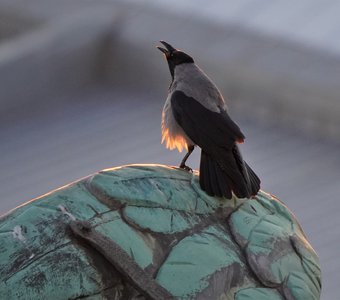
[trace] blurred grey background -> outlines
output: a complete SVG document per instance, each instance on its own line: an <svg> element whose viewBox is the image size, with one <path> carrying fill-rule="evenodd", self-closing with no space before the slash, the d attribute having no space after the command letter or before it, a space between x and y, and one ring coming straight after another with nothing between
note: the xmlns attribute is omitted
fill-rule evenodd
<svg viewBox="0 0 340 300"><path fill-rule="evenodd" d="M183 155L166 149L160 143L160 123L161 111L170 81L170 76L165 60L155 47L159 39L163 39L193 55L196 61L219 86L228 102L231 114L246 136L246 143L241 146L245 158L262 179L262 189L276 195L290 207L300 221L312 245L319 255L323 273L323 300L337 299L340 280L339 272L340 226L340 159L339 155L340 135L340 2L334 0L266 1L262 0L214 1L157 1L21 0L0 0L0 214L35 197L104 168L133 163L157 163L178 165ZM197 169L199 161L199 151L195 150L188 164Z"/></svg>

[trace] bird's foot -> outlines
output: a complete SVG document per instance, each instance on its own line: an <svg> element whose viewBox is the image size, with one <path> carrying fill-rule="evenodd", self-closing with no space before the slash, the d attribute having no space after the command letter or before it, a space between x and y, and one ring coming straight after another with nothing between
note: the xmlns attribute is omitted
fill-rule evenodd
<svg viewBox="0 0 340 300"><path fill-rule="evenodd" d="M186 171L193 173L193 170L191 168L184 164L182 164L178 167Z"/></svg>

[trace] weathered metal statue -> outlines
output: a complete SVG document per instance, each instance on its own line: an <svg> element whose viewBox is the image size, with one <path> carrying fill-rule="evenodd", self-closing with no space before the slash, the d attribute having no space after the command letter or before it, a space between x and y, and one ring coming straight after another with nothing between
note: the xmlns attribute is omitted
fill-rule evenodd
<svg viewBox="0 0 340 300"><path fill-rule="evenodd" d="M321 287L319 261L293 214L283 203L261 190L254 199L238 199L234 197L230 200L208 196L200 187L197 174L161 165L131 165L106 170L57 190L25 204L0 218L0 299L183 299L234 299L238 300L259 299L265 300L288 299L319 299Z"/></svg>

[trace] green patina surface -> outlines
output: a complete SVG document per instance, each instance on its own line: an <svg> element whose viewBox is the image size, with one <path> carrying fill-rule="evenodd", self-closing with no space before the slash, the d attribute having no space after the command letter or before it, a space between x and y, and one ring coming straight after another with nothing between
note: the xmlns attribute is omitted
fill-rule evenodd
<svg viewBox="0 0 340 300"><path fill-rule="evenodd" d="M178 299L235 299L239 300L256 299L319 299L321 286L319 262L317 256L308 242L294 216L284 204L267 193L261 192L253 199L217 199L206 195L199 187L197 175L170 167L153 165L133 165L106 170L36 199L12 211L0 218L0 299L73 299L81 297L88 299L124 299L124 279L97 251L77 240L70 233L68 225L72 220L86 220L98 232L117 243L136 263Z"/></svg>
<svg viewBox="0 0 340 300"><path fill-rule="evenodd" d="M235 273L244 271L246 268L241 258L241 254L238 248L225 231L217 226L211 226L197 234L193 235L183 239L175 246L166 260L160 269L156 278L164 287L173 292L175 296L189 298L193 295L208 288L211 283L210 280L213 274L217 272L222 272L224 280L232 277ZM244 282L244 286L250 285L255 286L256 284L246 271L243 275ZM221 287L215 286L215 292L218 292L219 297L225 296L229 294L222 284Z"/></svg>
<svg viewBox="0 0 340 300"><path fill-rule="evenodd" d="M251 300L255 299L264 300L284 300L284 299L280 294L280 293L275 290L267 288L246 288L248 289L243 289L236 293L235 298L235 300Z"/></svg>
<svg viewBox="0 0 340 300"><path fill-rule="evenodd" d="M171 209L142 207L132 207L127 207L123 210L126 217L129 221L134 223L141 228L149 230L153 232L163 233L170 234L183 231L191 228L196 225L200 222L200 218L196 214L183 212Z"/></svg>
<svg viewBox="0 0 340 300"><path fill-rule="evenodd" d="M144 239L132 228L125 223L122 219L117 217L116 214L112 214L112 219L101 224L99 220L99 224L94 226L98 231L106 236L114 237L115 242L131 256L138 263L140 267L145 268L152 264L153 255L152 250Z"/></svg>

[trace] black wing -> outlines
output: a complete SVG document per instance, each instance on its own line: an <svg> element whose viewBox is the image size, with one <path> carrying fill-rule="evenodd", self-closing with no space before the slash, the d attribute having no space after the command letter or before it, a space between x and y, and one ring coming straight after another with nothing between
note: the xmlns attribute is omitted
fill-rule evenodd
<svg viewBox="0 0 340 300"><path fill-rule="evenodd" d="M255 193L251 192L255 190L257 194L258 189L253 187L247 171L247 167L236 144L236 141L244 141L244 136L238 126L232 121L227 112L223 110L219 113L211 111L205 107L193 98L185 95L182 91L176 91L172 94L171 101L171 105L174 118L191 140L196 144L209 156L213 159L226 174L229 177L230 187L238 197L247 197ZM209 188L213 183L206 185L209 194ZM205 170L201 160L201 171ZM217 194L213 190L210 194ZM211 175L211 171L206 171ZM256 175L258 181L257 185L259 186L259 181Z"/></svg>
<svg viewBox="0 0 340 300"><path fill-rule="evenodd" d="M221 113L214 112L206 108L192 97L188 97L182 91L176 91L172 94L171 103L172 111L176 121L183 129L193 142L210 154L212 154L219 148L225 148L230 149L234 146L236 141L243 141L245 138L240 129L230 118L226 111L222 110Z"/></svg>

